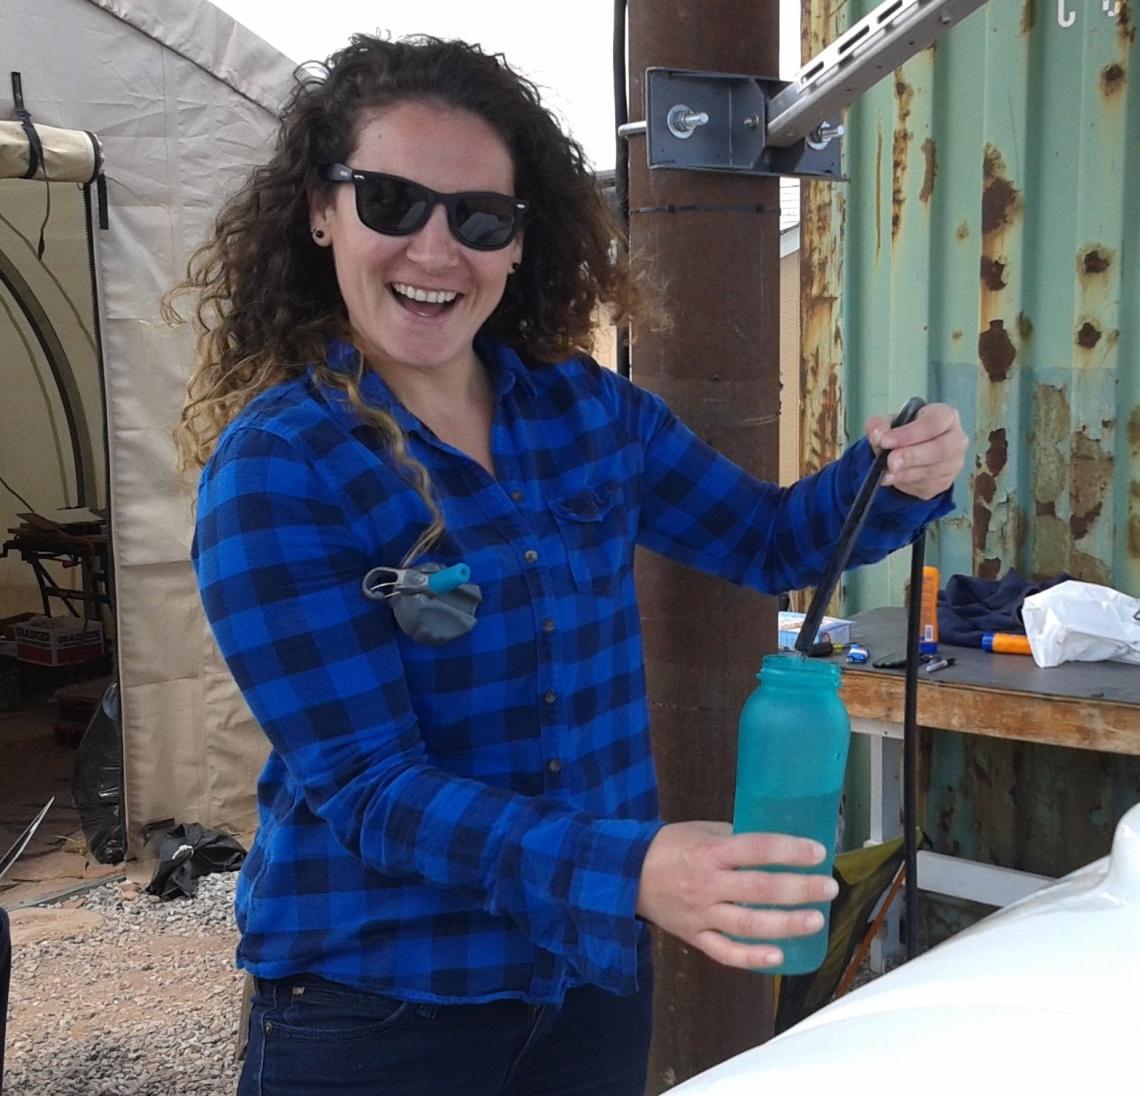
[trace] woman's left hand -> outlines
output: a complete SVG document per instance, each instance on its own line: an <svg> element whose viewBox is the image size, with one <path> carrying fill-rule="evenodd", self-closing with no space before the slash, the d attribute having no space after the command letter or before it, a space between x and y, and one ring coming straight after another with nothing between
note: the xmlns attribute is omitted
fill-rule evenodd
<svg viewBox="0 0 1140 1096"><path fill-rule="evenodd" d="M947 490L963 467L969 441L961 426L957 409L945 404L934 403L925 405L910 423L894 429L890 427L890 419L882 416L871 416L865 424L866 435L876 453L881 449L891 450L882 483L919 499L931 499Z"/></svg>

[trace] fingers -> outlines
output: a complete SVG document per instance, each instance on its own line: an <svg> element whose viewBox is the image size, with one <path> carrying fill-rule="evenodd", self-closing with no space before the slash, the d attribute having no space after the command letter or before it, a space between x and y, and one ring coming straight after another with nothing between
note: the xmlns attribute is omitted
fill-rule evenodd
<svg viewBox="0 0 1140 1096"><path fill-rule="evenodd" d="M838 885L830 874L820 873L792 873L767 870L745 870L737 870L722 888L723 900L727 902L760 905L800 906L831 901L838 892Z"/></svg>
<svg viewBox="0 0 1140 1096"><path fill-rule="evenodd" d="M637 904L638 915L723 963L746 968L761 968L782 961L780 949L770 941L817 932L823 923L815 909L803 908L828 902L839 890L829 873L817 869L826 856L823 847L813 840L782 834L732 834L729 825L709 822L683 822L664 825L651 841L642 865Z"/></svg>
<svg viewBox="0 0 1140 1096"><path fill-rule="evenodd" d="M698 934L692 941L693 945L717 962L726 966L744 969L762 969L776 966L783 962L783 953L779 947L769 944L751 944L731 938L715 931L706 931Z"/></svg>
<svg viewBox="0 0 1140 1096"><path fill-rule="evenodd" d="M948 405L936 403L924 406L913 421L903 426L891 429L887 420L880 416L868 418L866 425L868 440L877 448L890 450L883 482L915 497L927 499L932 498L949 488L964 465L968 439L961 427L957 411Z"/></svg>
<svg viewBox="0 0 1140 1096"><path fill-rule="evenodd" d="M823 846L813 840L783 834L761 833L749 833L729 836L720 847L721 863L724 867L733 868L755 867L767 865L783 865L793 867L810 867L822 862L826 854Z"/></svg>
<svg viewBox="0 0 1140 1096"><path fill-rule="evenodd" d="M776 966L783 962L783 952L774 940L809 935L819 932L824 927L824 915L817 910L759 910L741 906L725 905L713 911L711 929L698 932L691 942L716 961L729 966L752 969Z"/></svg>

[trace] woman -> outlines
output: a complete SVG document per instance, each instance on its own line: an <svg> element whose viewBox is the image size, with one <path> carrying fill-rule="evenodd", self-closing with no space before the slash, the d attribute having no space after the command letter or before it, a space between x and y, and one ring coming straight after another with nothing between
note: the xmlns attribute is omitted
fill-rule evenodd
<svg viewBox="0 0 1140 1096"><path fill-rule="evenodd" d="M192 260L188 285L201 292L199 361L177 436L186 462L202 464L194 557L205 607L227 663L273 747L259 784L260 828L238 885L239 961L257 980L241 1093L641 1093L648 1053L650 980L646 921L727 964L761 969L780 960L779 948L732 938L778 938L817 930L818 914L791 908L833 896L830 878L735 870L746 865L811 865L823 855L814 842L777 835L733 836L724 822L659 822L631 565L635 542L734 581L774 592L816 579L873 451L865 440L820 475L784 492L756 481L698 441L659 401L585 358L598 305L626 314L636 303L612 225L580 151L505 62L461 43L357 37L318 75L304 75L286 107L274 156L221 212L213 240ZM952 409L931 404L911 426L887 433L885 419L868 423L877 443L889 447L895 491L881 492L854 559L863 563L907 542L924 522L945 512L966 443ZM482 601L443 638L361 591L372 568L467 565Z"/></svg>

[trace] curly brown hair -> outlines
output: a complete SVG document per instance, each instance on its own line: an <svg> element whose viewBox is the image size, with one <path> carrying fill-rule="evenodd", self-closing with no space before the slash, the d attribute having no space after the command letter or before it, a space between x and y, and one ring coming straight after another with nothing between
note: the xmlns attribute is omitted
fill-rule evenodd
<svg viewBox="0 0 1140 1096"><path fill-rule="evenodd" d="M310 236L309 197L330 197L333 184L320 179L315 168L323 163L349 161L368 113L410 99L467 110L483 118L502 137L514 161L516 194L529 200L524 255L484 329L539 366L591 349L598 307L609 305L618 323L627 320L638 296L629 278L625 236L609 213L581 149L542 104L536 87L509 66L502 56L486 54L477 45L422 36L393 41L360 34L322 64L300 66L283 112L272 159L254 170L217 216L212 237L191 256L186 277L163 302L168 320L181 321L172 301L182 292L196 291L197 360L175 435L181 469L204 466L221 431L256 394L313 366L318 381L344 391L363 420L375 426L438 517L426 471L407 455L401 431L390 415L364 404L358 389L365 365L362 352L356 374L333 370L324 361L329 337L351 337L329 250L316 246Z"/></svg>

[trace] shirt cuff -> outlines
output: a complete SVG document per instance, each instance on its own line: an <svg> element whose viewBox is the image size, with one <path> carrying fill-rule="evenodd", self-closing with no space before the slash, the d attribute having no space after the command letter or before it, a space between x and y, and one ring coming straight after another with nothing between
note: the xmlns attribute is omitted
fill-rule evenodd
<svg viewBox="0 0 1140 1096"><path fill-rule="evenodd" d="M571 962L577 973L590 983L617 994L629 994L637 990L638 944L642 929L636 911L642 865L650 843L663 823L628 820L598 819L589 825L583 844L581 862L576 874L571 905L578 946Z"/></svg>

